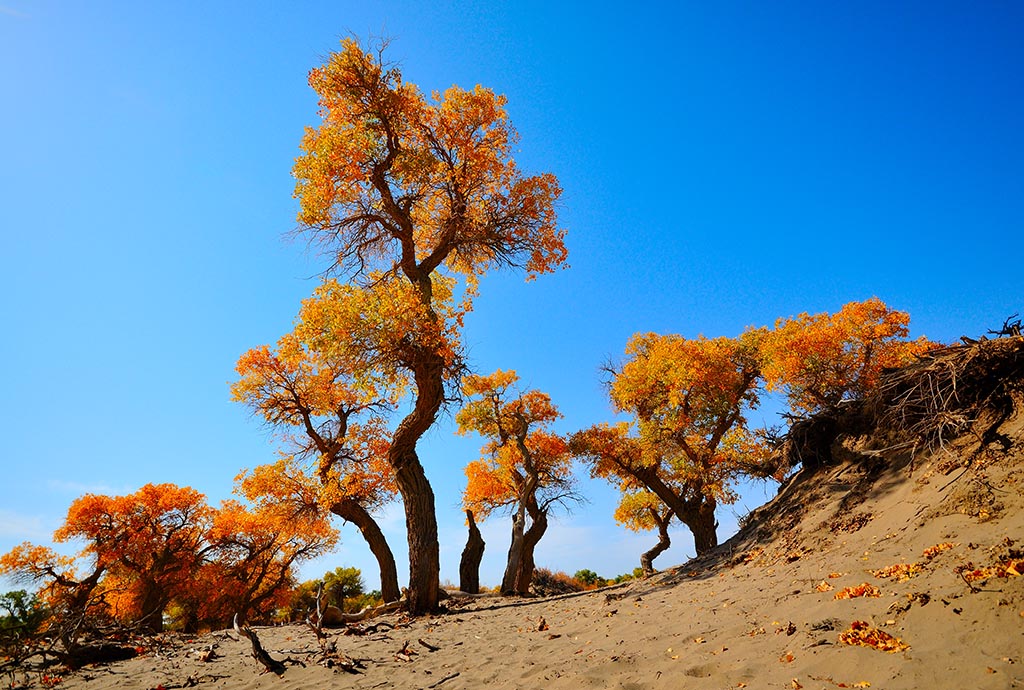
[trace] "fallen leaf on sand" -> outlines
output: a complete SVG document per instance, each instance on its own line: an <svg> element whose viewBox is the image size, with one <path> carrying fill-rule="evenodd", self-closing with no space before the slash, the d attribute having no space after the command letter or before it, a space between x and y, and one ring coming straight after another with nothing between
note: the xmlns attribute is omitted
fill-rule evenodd
<svg viewBox="0 0 1024 690"><path fill-rule="evenodd" d="M930 560L943 551L950 549L956 546L956 544L949 542L945 542L927 548L922 552L922 556Z"/></svg>
<svg viewBox="0 0 1024 690"><path fill-rule="evenodd" d="M891 578L898 582L905 581L916 575L922 571L922 566L918 563L899 563L880 569L871 571L875 577L884 579Z"/></svg>
<svg viewBox="0 0 1024 690"><path fill-rule="evenodd" d="M864 583L860 585L848 587L836 593L834 597L835 600L850 599L860 597L880 597L881 594L879 589L868 583Z"/></svg>
<svg viewBox="0 0 1024 690"><path fill-rule="evenodd" d="M822 582L818 584L815 588L818 592L826 592L835 588L832 585L826 581L823 580Z"/></svg>
<svg viewBox="0 0 1024 690"><path fill-rule="evenodd" d="M905 650L910 647L897 638L883 631L872 627L865 621L852 621L851 628L839 634L839 641L848 645L856 645L870 647L882 651L893 653Z"/></svg>

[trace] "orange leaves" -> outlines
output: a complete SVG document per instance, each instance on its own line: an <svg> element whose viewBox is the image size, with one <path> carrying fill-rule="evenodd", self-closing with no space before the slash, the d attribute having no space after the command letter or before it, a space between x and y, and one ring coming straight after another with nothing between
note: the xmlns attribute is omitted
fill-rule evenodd
<svg viewBox="0 0 1024 690"><path fill-rule="evenodd" d="M872 627L864 621L853 621L850 628L839 635L839 641L844 644L864 646L891 653L907 650L909 646L897 638L884 631Z"/></svg>
<svg viewBox="0 0 1024 690"><path fill-rule="evenodd" d="M454 86L428 100L415 85L403 81L400 71L382 64L380 55L365 51L354 41L346 40L324 65L311 71L309 83L319 96L323 121L317 128L307 129L293 171L297 181L295 193L300 202L299 222L321 240L343 268L379 268L386 274L402 272L413 282L442 265L473 280L493 266L524 266L530 276L554 270L565 262L564 230L558 230L554 206L562 190L552 175L523 176L510 156L517 135L507 116L506 99L481 85L469 90Z"/></svg>
<svg viewBox="0 0 1024 690"><path fill-rule="evenodd" d="M890 578L897 582L902 582L910 579L922 571L922 566L918 563L899 563L880 569L871 571L873 576L880 578Z"/></svg>
<svg viewBox="0 0 1024 690"><path fill-rule="evenodd" d="M547 430L548 426L562 416L547 395L537 390L521 391L516 388L518 377L514 371L499 370L488 376L469 375L463 378L463 393L471 398L456 417L460 433L477 432L489 442L483 447L484 457L466 466L468 483L463 498L464 506L483 517L499 507L535 501L538 494L558 498L572 493L571 457L566 439Z"/></svg>
<svg viewBox="0 0 1024 690"><path fill-rule="evenodd" d="M994 577L1005 579L1012 577L1020 577L1024 572L1024 559L1010 559L1003 562L990 566L975 568L970 564L966 567L958 567L957 570L965 581L969 583L984 582Z"/></svg>
<svg viewBox="0 0 1024 690"><path fill-rule="evenodd" d="M951 542L947 542L943 543L940 543L927 548L922 552L922 556L927 559L931 560L944 551L945 551L953 548L958 545Z"/></svg>
<svg viewBox="0 0 1024 690"><path fill-rule="evenodd" d="M860 585L847 587L833 595L835 600L851 599L861 597L880 597L881 593L878 588L868 583L864 583Z"/></svg>
<svg viewBox="0 0 1024 690"><path fill-rule="evenodd" d="M915 356L935 345L923 338L907 342L909 317L906 313L892 310L876 297L860 302L845 304L837 314L804 314L788 319L779 319L774 330L768 331L762 344L762 370L768 390L782 389L788 394L791 407L798 413L808 414L833 405L848 397L862 396L874 387L882 370L910 363Z"/></svg>

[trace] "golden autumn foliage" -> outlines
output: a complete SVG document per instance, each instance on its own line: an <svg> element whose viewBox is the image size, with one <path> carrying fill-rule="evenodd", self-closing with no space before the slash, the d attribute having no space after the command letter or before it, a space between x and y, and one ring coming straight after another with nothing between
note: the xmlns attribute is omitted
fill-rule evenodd
<svg viewBox="0 0 1024 690"><path fill-rule="evenodd" d="M396 427L388 455L405 508L408 531L410 574L408 608L414 615L436 609L439 598L439 552L433 492L416 452L416 443L433 424L446 398L445 385L457 381L461 313L470 308L481 275L494 268L523 267L529 279L566 264L565 231L557 227L555 205L562 190L552 174L524 175L511 158L517 135L508 118L503 97L484 87L465 89L455 86L428 98L395 67L384 62L382 45L376 52L365 50L354 40L344 40L340 49L309 74L309 84L318 95L321 123L306 130L293 171L300 208L298 219L301 230L331 258L331 269L347 273L362 286L327 285L325 291L349 291L366 306L344 314L327 314L316 347L324 353L338 347L360 361L360 376L410 384L413 408ZM456 288L461 294L461 305L453 307Z"/></svg>
<svg viewBox="0 0 1024 690"><path fill-rule="evenodd" d="M548 395L536 390L520 391L515 388L518 378L515 372L499 370L489 376L470 375L463 378L463 392L472 399L456 415L460 433L476 432L487 439L480 458L465 467L468 481L463 497L463 506L484 520L495 509L516 505L520 501L537 500L544 510L551 500L559 500L571 492L572 483L571 466L572 460L565 440L547 429L561 416Z"/></svg>
<svg viewBox="0 0 1024 690"><path fill-rule="evenodd" d="M924 337L909 342L909 314L889 308L878 297L862 301L845 304L838 313L805 314L777 321L774 329L767 332L761 345L762 371L767 389L784 391L794 412L807 415L834 406L844 399L862 397L877 385L882 370L908 365L918 355L936 346Z"/></svg>
<svg viewBox="0 0 1024 690"><path fill-rule="evenodd" d="M736 500L730 484L742 473L761 464L767 456L767 447L747 429L744 414L758 404L759 378L757 347L764 334L761 330L749 330L739 338L687 339L677 335L637 334L627 344L625 363L614 373L609 393L616 410L632 415L633 424L616 426L598 425L573 436L573 447L578 456L588 459L593 474L620 482L624 490L646 488L658 496L693 533L699 554L717 545L715 506Z"/></svg>
<svg viewBox="0 0 1024 690"><path fill-rule="evenodd" d="M463 494L463 507L484 518L500 508L509 508L513 515L513 541L502 585L502 592L528 594L534 570L533 550L547 528L547 516L553 506L576 498L572 469L572 458L566 440L548 429L561 416L547 394L534 390L523 391L517 388L518 377L515 372L499 370L488 376L469 375L463 378L463 392L470 399L456 417L460 433L476 432L486 439L481 458L466 466L467 486Z"/></svg>
<svg viewBox="0 0 1024 690"><path fill-rule="evenodd" d="M178 614L177 625L193 631L201 625L226 625L233 614L267 619L292 586L292 567L301 560L321 554L336 543L337 532L316 515L295 516L276 504L247 507L235 501L225 502L219 510L210 507L200 492L171 484L149 484L126 496L86 495L71 503L65 523L54 534L55 541L77 540L85 545L76 557L57 556L51 549L24 544L0 558L0 572L38 584L61 629L74 628L63 642L69 650L78 635L89 631L94 622L108 619L150 631L161 631L166 613L173 610ZM91 574L83 576L76 572L83 569Z"/></svg>
<svg viewBox="0 0 1024 690"><path fill-rule="evenodd" d="M806 414L832 407L844 399L863 396L875 387L882 370L907 363L933 345L924 338L907 342L909 317L874 298L845 305L838 313L780 319L773 328L750 328L736 338L686 338L677 335L635 334L627 344L625 362L611 375L610 396L616 411L632 416L630 424L598 425L573 435L573 451L588 461L593 475L619 482L622 491L651 490L694 532L698 554L716 545L714 511L717 504L735 500L731 485L742 475L783 479L786 468L773 459L767 431L750 429L745 416L758 405L764 392L784 391L794 412Z"/></svg>
<svg viewBox="0 0 1024 690"><path fill-rule="evenodd" d="M506 99L481 85L469 90L454 86L427 99L417 86L403 80L400 69L384 64L381 54L366 51L348 38L324 65L310 71L309 83L319 97L321 125L306 130L293 172L297 180L295 195L300 201L299 222L335 255L338 266L378 267L386 273L415 270L428 275L442 265L448 270L473 278L502 265L524 266L530 276L551 271L565 262L564 231L557 228L554 204L562 191L553 175L523 176L510 155L519 136L507 118Z"/></svg>

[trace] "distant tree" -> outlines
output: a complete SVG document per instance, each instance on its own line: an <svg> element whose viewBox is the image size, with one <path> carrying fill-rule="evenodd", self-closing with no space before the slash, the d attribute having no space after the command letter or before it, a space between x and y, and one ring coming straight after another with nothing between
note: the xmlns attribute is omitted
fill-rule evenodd
<svg viewBox="0 0 1024 690"><path fill-rule="evenodd" d="M209 507L203 495L191 488L167 484L149 484L126 496L87 495L73 501L64 524L54 534L55 541L81 540L86 544L76 557L61 556L48 548L23 544L0 558L0 573L37 585L42 599L53 614L57 633L68 653L72 653L83 633L101 637L107 620L152 633L162 631L167 615L174 612L177 626L195 631L201 623L225 625L234 613L266 620L293 585L292 566L333 546L338 533L315 516L282 512L281 504L246 506L234 501L225 502L219 511Z"/></svg>
<svg viewBox="0 0 1024 690"><path fill-rule="evenodd" d="M687 339L677 335L644 334L633 336L627 347L627 361L611 375L610 394L615 410L632 415L636 435L631 435L629 424L612 427L602 424L574 434L570 443L574 453L589 463L593 475L621 483L626 490L645 488L659 498L692 532L698 556L717 546L717 504L732 502L736 497L731 486L739 476L763 465L768 455L768 447L747 429L745 413L758 404L759 378L758 346L764 331L750 329L739 338Z"/></svg>
<svg viewBox="0 0 1024 690"><path fill-rule="evenodd" d="M365 586L360 570L354 567L339 567L327 573L323 577L324 589L328 603L344 610L345 600L363 595L365 591Z"/></svg>
<svg viewBox="0 0 1024 690"><path fill-rule="evenodd" d="M471 462L466 468L468 482L463 497L464 507L484 519L495 510L508 509L513 517L512 539L501 587L502 594L528 594L534 571L534 549L547 529L549 512L554 505L579 498L571 471L572 459L565 440L547 429L561 416L548 395L536 390L521 391L516 388L518 377L515 372L499 370L488 376L467 375L463 380L463 391L470 399L456 417L460 433L477 432L487 440L481 459Z"/></svg>
<svg viewBox="0 0 1024 690"><path fill-rule="evenodd" d="M574 574L573 578L588 588L600 587L607 584L607 580L601 577L594 571L587 569L581 569Z"/></svg>
<svg viewBox="0 0 1024 690"><path fill-rule="evenodd" d="M44 624L51 614L44 601L36 594L31 594L25 590L16 590L0 595L0 657L17 661L24 658L29 652L31 645L39 636Z"/></svg>
<svg viewBox="0 0 1024 690"><path fill-rule="evenodd" d="M365 369L411 382L412 408L396 428L387 456L403 499L408 533L410 577L408 608L415 615L435 610L439 599L439 552L433 492L417 454L417 443L434 422L446 398L446 388L459 370L457 339L462 310L448 310L457 275L466 278L466 298L475 293L479 277L493 268L523 266L530 276L552 271L565 262L564 232L556 227L554 204L561 191L553 175L523 176L511 156L516 137L505 110L505 99L480 86L468 91L454 86L429 100L381 57L383 49L370 53L351 40L344 40L341 49L310 73L309 82L319 97L322 123L307 130L293 171L300 208L298 220L306 235L329 254L332 266L359 281L368 306L362 313L371 323L362 325L354 316L344 321L356 327L346 330L337 323L324 323L324 338L345 349L355 342L364 352ZM397 326L391 319L407 322L411 327Z"/></svg>

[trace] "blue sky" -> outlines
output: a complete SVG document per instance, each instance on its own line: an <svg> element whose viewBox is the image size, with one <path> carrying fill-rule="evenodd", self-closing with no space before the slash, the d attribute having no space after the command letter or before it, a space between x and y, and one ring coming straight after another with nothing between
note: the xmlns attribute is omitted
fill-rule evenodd
<svg viewBox="0 0 1024 690"><path fill-rule="evenodd" d="M568 432L610 418L597 369L637 331L728 336L799 312L827 311L875 295L912 315L912 333L946 341L983 332L1024 307L1024 168L1024 9L1019 3L857 2L635 3L629 6L539 2L66 2L0 0L0 314L4 391L0 399L0 553L25 539L46 544L73 499L85 492L126 493L149 481L193 485L215 502L227 497L237 471L274 459L267 432L227 393L238 355L285 332L324 263L284 235L294 227L291 168L303 127L316 123L316 103L305 77L345 35L393 37L389 54L424 91L481 84L505 94L521 139L516 160L529 172L552 171L565 188L560 217L568 232L571 269L526 285L518 274L488 276L465 330L467 349L478 372L514 367L527 385L547 391L566 415L559 429ZM613 524L614 491L583 477L589 503L557 521L538 549L538 564L571 572L586 567L608 576L631 570L653 536L630 534ZM442 577L456 581L465 532L458 508L463 466L477 454L478 439L455 437L448 417L427 435L421 454L436 491L442 546ZM308 577L340 565L357 565L375 585L374 565L356 532L346 528L340 550L303 570ZM485 528L484 583L498 582L509 537L505 520L492 519ZM720 511L723 538L741 514L774 492L760 485L745 488L743 504ZM401 509L383 515L392 546L404 563ZM680 562L693 553L690 537L680 529L661 565Z"/></svg>

